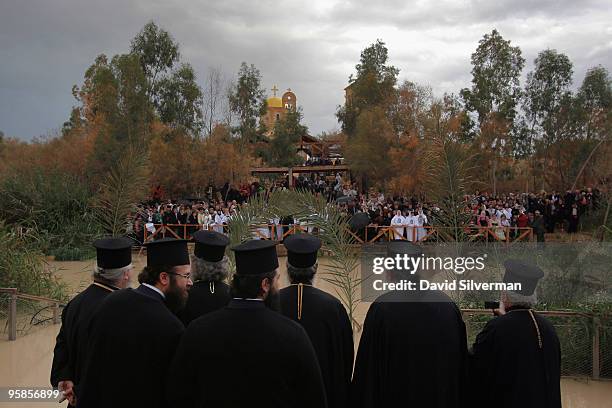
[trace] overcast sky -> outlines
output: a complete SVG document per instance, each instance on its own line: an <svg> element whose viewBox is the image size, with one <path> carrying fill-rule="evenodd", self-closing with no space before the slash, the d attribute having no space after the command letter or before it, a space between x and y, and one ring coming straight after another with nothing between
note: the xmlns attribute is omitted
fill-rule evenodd
<svg viewBox="0 0 612 408"><path fill-rule="evenodd" d="M343 100L343 90L363 48L380 38L388 45L391 63L400 69L400 79L431 85L437 97L446 92L456 92L470 83L470 56L485 33L497 28L505 39L520 47L527 62L524 75L532 68L534 59L539 51L550 48L566 53L574 64L574 85L578 87L587 68L600 64L612 71L612 2L608 0L468 0L422 1L250 0L0 0L0 128L6 135L27 140L56 131L68 117L72 104L71 86L82 82L84 72L98 54L112 55L128 51L130 41L147 21L153 20L172 34L180 44L183 60L192 64L202 84L209 67L220 67L228 78L235 76L242 60L254 64L261 72L267 91L275 84L282 90L292 88L304 113L304 121L312 134L339 128L334 113Z"/></svg>

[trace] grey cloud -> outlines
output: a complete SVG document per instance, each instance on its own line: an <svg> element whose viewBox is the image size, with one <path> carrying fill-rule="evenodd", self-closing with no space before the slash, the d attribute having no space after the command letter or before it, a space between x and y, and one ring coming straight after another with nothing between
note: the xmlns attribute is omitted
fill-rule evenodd
<svg viewBox="0 0 612 408"><path fill-rule="evenodd" d="M335 117L336 106L343 103L343 90L363 48L380 38L388 43L391 63L401 69L400 78L431 85L435 93L456 92L470 82L470 56L482 36L496 26L505 38L520 46L527 61L527 71L538 52L549 47L567 53L575 64L576 82L581 82L587 68L599 64L612 68L610 42L612 11L606 2L593 0L581 1L524 0L506 1L472 0L407 2L400 0L377 2L337 1L333 4L322 0L305 3L301 1L257 1L107 0L103 1L67 0L9 0L3 2L0 20L0 128L8 135L28 139L59 127L65 121L74 102L70 91L73 84L81 84L84 72L98 54L114 55L128 50L130 40L147 21L154 20L173 35L180 44L183 59L195 67L199 82L203 84L209 67L221 67L226 78L234 78L242 60L254 64L260 69L267 91L275 84L281 89L293 88L303 109L305 122L314 133L339 127Z"/></svg>

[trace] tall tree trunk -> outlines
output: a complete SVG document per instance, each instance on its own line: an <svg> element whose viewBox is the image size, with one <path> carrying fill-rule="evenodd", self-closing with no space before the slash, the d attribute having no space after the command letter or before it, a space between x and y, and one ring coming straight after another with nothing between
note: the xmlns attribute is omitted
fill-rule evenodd
<svg viewBox="0 0 612 408"><path fill-rule="evenodd" d="M576 185L579 179L595 152L599 147L602 144L607 141L610 141L607 139L602 139L592 150L580 169L579 172L576 177L572 186L572 190L575 190Z"/></svg>
<svg viewBox="0 0 612 408"><path fill-rule="evenodd" d="M496 196L496 169L497 161L495 156L494 155L492 166L492 178L493 192L493 196Z"/></svg>

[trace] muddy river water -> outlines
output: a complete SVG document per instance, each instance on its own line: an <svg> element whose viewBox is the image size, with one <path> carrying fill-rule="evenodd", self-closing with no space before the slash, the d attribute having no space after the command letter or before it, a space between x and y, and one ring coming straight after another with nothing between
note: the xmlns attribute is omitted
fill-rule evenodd
<svg viewBox="0 0 612 408"><path fill-rule="evenodd" d="M4 334L0 340L0 388L11 387L49 387L49 375L56 336L60 325L49 325L31 331L26 335L19 336L16 341L9 342ZM600 381L569 379L562 379L561 383L563 404L563 408L612 408L612 381ZM92 262L53 262L61 279L69 285L71 292L76 293L89 284ZM18 403L0 402L0 408L7 407L23 408L27 406L37 407L59 407L58 403ZM136 286L136 275L147 259L141 255L134 258L135 269L133 273L132 286ZM359 305L356 315L358 321L362 323L370 303L363 302ZM281 258L281 286L289 285L286 275L285 258ZM329 292L334 293L333 285L319 279L317 286ZM323 257L320 261L320 268L324 268L326 261ZM360 341L357 334L355 341L356 346Z"/></svg>

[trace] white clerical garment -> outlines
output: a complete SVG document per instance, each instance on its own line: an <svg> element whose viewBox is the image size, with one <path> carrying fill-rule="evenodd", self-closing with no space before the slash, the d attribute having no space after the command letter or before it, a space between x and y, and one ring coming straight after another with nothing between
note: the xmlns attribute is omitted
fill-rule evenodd
<svg viewBox="0 0 612 408"><path fill-rule="evenodd" d="M406 225L407 225L406 229L407 237L409 241L414 242L417 238L416 230L415 228L417 224L417 217L413 215L410 215L406 217Z"/></svg>
<svg viewBox="0 0 612 408"><path fill-rule="evenodd" d="M394 226L402 226L400 227L394 227L393 230L393 235L394 239L402 239L404 234L404 231L405 219L403 216L399 215L395 215L391 220L391 225Z"/></svg>
<svg viewBox="0 0 612 408"><path fill-rule="evenodd" d="M427 234L425 229L424 226L427 222L427 218L425 214L421 211L420 211L418 215L417 217L416 215L417 235L417 241L420 241L425 238Z"/></svg>

